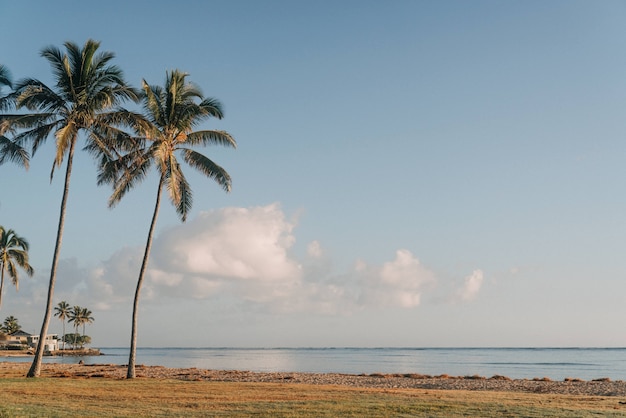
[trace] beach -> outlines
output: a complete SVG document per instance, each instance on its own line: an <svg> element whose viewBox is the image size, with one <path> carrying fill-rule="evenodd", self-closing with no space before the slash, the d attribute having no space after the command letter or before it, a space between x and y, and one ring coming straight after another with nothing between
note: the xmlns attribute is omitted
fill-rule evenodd
<svg viewBox="0 0 626 418"><path fill-rule="evenodd" d="M257 372L232 370L213 370L194 368L171 368L160 366L151 366L137 365L137 379L169 379L187 381L236 382L247 383L280 383L318 385L335 385L356 388L397 389L422 389L445 390L516 392L569 395L576 396L593 396L626 397L626 382L601 379L586 381L574 378L561 381L553 381L545 378L527 379L513 379L503 376L449 376L445 375L433 376L414 374L384 374L378 373L358 375L333 373ZM41 377L88 379L125 379L126 369L125 365L107 364L69 364L47 363L42 366ZM25 376L30 364L26 363L0 362L0 373L3 378L12 378Z"/></svg>

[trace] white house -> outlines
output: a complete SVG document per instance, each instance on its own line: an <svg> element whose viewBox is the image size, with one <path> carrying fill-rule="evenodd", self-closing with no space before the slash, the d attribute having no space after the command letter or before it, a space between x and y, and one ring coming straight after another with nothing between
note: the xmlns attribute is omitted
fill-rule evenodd
<svg viewBox="0 0 626 418"><path fill-rule="evenodd" d="M58 334L47 334L46 337L44 349L44 352L50 352L57 351L59 348L58 343L59 339L58 338ZM30 335L28 338L28 345L33 348L36 348L39 342L39 335Z"/></svg>

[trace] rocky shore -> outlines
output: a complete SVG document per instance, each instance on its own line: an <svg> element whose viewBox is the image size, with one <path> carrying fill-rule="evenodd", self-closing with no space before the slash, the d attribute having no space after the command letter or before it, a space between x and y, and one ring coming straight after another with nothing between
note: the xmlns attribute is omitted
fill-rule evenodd
<svg viewBox="0 0 626 418"><path fill-rule="evenodd" d="M209 370L193 368L186 369L139 365L136 369L138 379L172 379L192 381L253 382L329 385L337 385L360 388L460 390L564 394L568 395L626 397L626 382L603 379L588 381L577 379L566 379L562 381L552 381L548 379L512 379L502 376L483 377L479 376L429 376L413 374L383 374L353 375L330 373L301 373L232 371ZM42 377L65 378L89 378L124 379L126 375L126 367L122 365L104 364L89 365L85 364L66 364L44 363L42 369ZM30 365L23 362L0 362L0 378L24 377Z"/></svg>

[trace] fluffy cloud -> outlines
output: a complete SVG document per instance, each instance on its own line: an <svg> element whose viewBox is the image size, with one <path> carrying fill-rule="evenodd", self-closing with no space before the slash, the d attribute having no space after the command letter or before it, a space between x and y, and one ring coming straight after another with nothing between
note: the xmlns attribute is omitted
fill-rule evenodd
<svg viewBox="0 0 626 418"><path fill-rule="evenodd" d="M424 295L436 289L438 280L434 272L427 268L407 249L398 249L393 259L378 265L359 259L347 272L337 272L333 265L332 258L319 241L311 241L306 247L306 253L301 259L293 255L295 223L287 218L277 203L267 206L244 208L228 208L202 213L187 223L166 229L155 237L148 270L141 294L142 304L162 303L164 299L185 299L229 301L241 308L277 312L313 312L326 314L349 313L370 308L414 308L422 302ZM123 248L95 269L79 268L74 260L63 263L59 268L64 278L57 290L57 297L99 310L114 310L121 306L128 307L133 299L143 248ZM475 297L482 286L483 271L477 270L464 279L463 287L453 293L457 300L469 301Z"/></svg>
<svg viewBox="0 0 626 418"><path fill-rule="evenodd" d="M154 246L154 262L152 266L164 271L201 276L207 278L225 278L270 281L282 281L297 278L300 274L300 265L288 256L288 251L296 240L292 233L294 225L286 220L283 213L277 203L266 207L243 208L227 208L216 211L202 213L195 219L186 224L168 230L160 235Z"/></svg>

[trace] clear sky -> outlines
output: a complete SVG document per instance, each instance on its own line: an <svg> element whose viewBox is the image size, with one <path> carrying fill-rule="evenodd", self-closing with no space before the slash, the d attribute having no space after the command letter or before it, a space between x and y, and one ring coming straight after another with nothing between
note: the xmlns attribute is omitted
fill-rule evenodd
<svg viewBox="0 0 626 418"><path fill-rule="evenodd" d="M139 346L626 346L626 19L624 1L308 1L0 1L0 62L10 69L15 80L28 76L51 82L49 63L38 55L41 48L71 40L81 45L89 38L101 41L101 49L113 52L129 83L163 84L166 70L181 69L208 95L224 102L225 118L202 127L227 130L238 140L238 149L207 148L202 151L230 172L234 189L227 195L215 184L187 170L194 193L194 206L188 221L182 225L168 201L162 206L147 280L141 297ZM129 345L132 298L156 193L157 177L151 175L114 209L107 209L108 187L97 187L95 162L84 151L76 157L55 300L90 308L96 321L86 329L96 347ZM34 156L29 172L8 163L0 167L0 224L29 239L36 275L6 289L0 316L16 315L26 332L40 332L61 196L62 169L49 181L55 141L51 140ZM61 333L61 322L54 318L49 331Z"/></svg>

